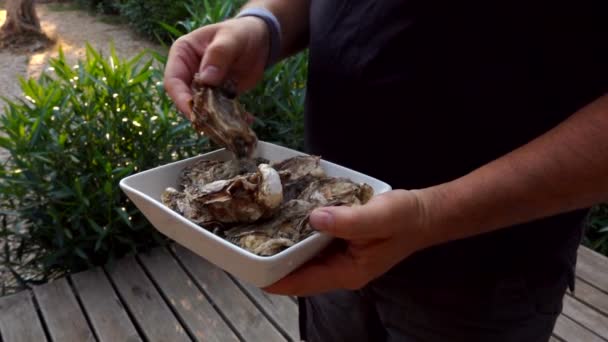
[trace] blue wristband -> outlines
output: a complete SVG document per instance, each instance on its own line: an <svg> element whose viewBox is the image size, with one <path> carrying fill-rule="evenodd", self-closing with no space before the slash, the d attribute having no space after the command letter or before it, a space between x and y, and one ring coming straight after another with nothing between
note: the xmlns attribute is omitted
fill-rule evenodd
<svg viewBox="0 0 608 342"><path fill-rule="evenodd" d="M236 18L247 16L253 16L264 20L268 28L270 41L269 46L269 56L265 68L267 69L277 63L280 57L281 45L281 29L280 24L276 17L268 10L264 8L247 8L237 14Z"/></svg>

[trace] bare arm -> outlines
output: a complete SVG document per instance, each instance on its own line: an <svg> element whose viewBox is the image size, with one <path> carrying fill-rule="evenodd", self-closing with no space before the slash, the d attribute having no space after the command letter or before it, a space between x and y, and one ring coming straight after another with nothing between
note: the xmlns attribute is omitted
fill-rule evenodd
<svg viewBox="0 0 608 342"><path fill-rule="evenodd" d="M508 226L560 213L587 207L608 200L608 94L580 110L555 128L526 145L454 181L419 191L426 214L431 240L436 243L463 238Z"/></svg>
<svg viewBox="0 0 608 342"><path fill-rule="evenodd" d="M310 5L310 0L251 0L242 8L259 7L264 7L273 13L277 18L281 25L282 31L281 58L286 58L296 53L305 48L308 43L309 11Z"/></svg>
<svg viewBox="0 0 608 342"><path fill-rule="evenodd" d="M307 264L264 290L272 293L296 295L310 295L341 288L358 289L385 272L412 253L427 247L488 232L539 218L590 206L608 199L608 94L580 110L555 128L526 145L456 180L428 188L410 191L399 189L376 195L364 206L318 208L310 215L310 223L316 229L345 240L347 245Z"/></svg>

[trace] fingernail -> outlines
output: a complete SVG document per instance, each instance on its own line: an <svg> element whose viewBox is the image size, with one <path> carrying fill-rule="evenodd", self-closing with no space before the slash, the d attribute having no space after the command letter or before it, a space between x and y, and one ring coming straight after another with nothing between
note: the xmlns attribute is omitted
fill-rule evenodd
<svg viewBox="0 0 608 342"><path fill-rule="evenodd" d="M334 218L332 214L324 210L316 210L311 213L310 218L310 223L314 229L322 230L330 228L334 222Z"/></svg>
<svg viewBox="0 0 608 342"><path fill-rule="evenodd" d="M212 83L218 81L220 71L218 67L213 65L209 65L209 66L204 67L201 73L201 77L204 82Z"/></svg>

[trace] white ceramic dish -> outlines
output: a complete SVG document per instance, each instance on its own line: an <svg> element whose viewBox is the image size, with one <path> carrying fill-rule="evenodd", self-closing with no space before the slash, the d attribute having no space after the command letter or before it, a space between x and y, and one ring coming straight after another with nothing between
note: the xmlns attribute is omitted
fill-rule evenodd
<svg viewBox="0 0 608 342"><path fill-rule="evenodd" d="M168 186L177 187L178 176L183 168L200 159L229 159L230 155L226 150L221 149L206 154L164 165L129 176L120 181L121 188L157 230L185 247L235 276L258 287L265 287L277 281L314 256L332 240L331 236L317 233L289 248L273 256L261 257L239 247L219 237L163 205L160 199L161 194ZM321 159L321 166L329 176L338 176L347 177L357 182L366 182L374 189L375 195L391 190L391 186L377 179ZM299 155L305 155L304 153L266 142L260 141L255 155L272 161L285 159Z"/></svg>

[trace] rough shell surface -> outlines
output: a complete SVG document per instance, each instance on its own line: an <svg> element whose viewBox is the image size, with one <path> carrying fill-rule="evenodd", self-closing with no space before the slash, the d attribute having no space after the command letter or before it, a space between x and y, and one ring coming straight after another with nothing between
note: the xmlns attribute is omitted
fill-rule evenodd
<svg viewBox="0 0 608 342"><path fill-rule="evenodd" d="M256 135L247 121L247 115L238 102L236 95L236 88L233 83L227 82L221 87L215 87L209 86L203 83L198 72L194 77L192 84L193 97L190 103L190 106L192 111L190 120L196 130L205 134L214 142L232 152L240 159L249 159L252 155L256 148L258 140Z"/></svg>
<svg viewBox="0 0 608 342"><path fill-rule="evenodd" d="M254 224L240 226L230 229L225 232L225 238L239 246L261 256L267 256L275 254L307 237L312 233L312 229L308 226L308 217L310 213L315 207L312 203L300 200L292 200L283 204L274 217L268 220Z"/></svg>
<svg viewBox="0 0 608 342"><path fill-rule="evenodd" d="M298 157L289 158L279 162L270 163L279 172L284 188L284 201L288 201L297 198L301 191L302 191L312 182L320 178L325 177L325 173L320 164L321 157L317 156L296 156Z"/></svg>

